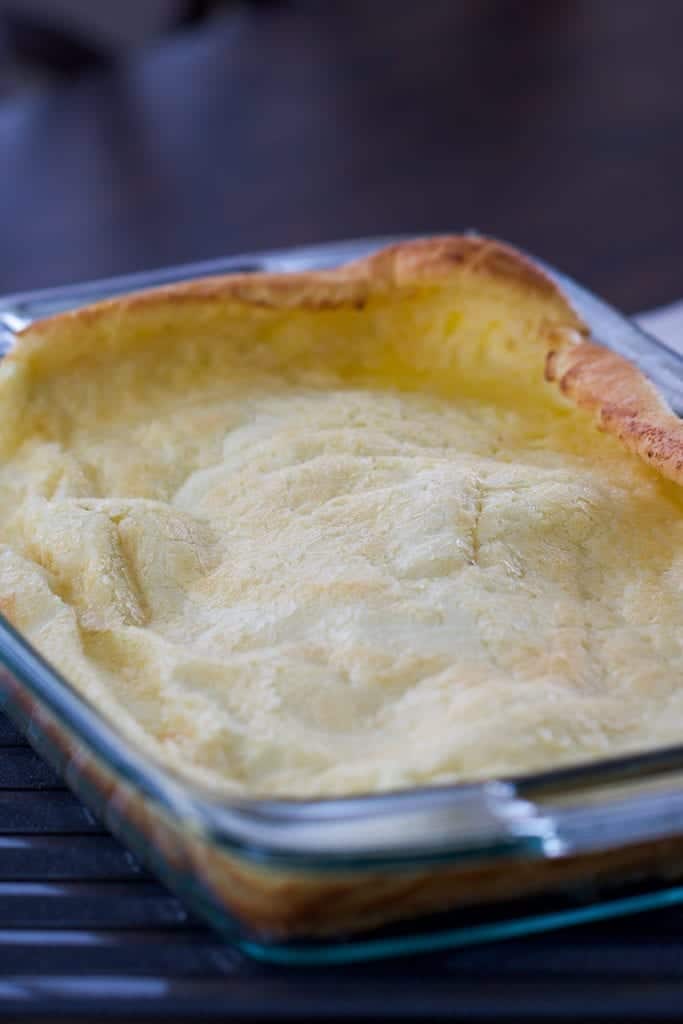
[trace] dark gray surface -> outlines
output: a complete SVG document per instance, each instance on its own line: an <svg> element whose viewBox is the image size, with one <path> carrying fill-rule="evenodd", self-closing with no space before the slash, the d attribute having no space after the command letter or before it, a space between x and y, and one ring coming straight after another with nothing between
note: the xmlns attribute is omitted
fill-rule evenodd
<svg viewBox="0 0 683 1024"><path fill-rule="evenodd" d="M217 19L144 48L119 66L8 99L0 110L0 292L41 287L254 249L376 233L438 230L453 224L474 224L544 255L622 307L636 311L681 295L683 136L683 4L678 0L474 0L470 2L397 0L272 0L258 4L232 3Z"/></svg>

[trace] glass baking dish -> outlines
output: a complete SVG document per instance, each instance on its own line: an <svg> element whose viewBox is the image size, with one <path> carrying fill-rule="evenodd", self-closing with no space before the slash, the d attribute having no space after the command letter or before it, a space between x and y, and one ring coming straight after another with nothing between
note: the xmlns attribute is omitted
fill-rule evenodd
<svg viewBox="0 0 683 1024"><path fill-rule="evenodd" d="M0 616L0 704L40 754L55 768L90 809L189 906L250 955L280 963L336 963L471 944L512 937L683 901L683 745L524 777L349 798L306 801L220 798L136 750ZM244 256L71 287L16 295L0 301L0 354L11 347L16 332L36 318L110 296L188 278L228 272L291 271L335 266L398 239L380 238ZM683 359L566 277L546 266L563 287L597 340L632 358L656 382L676 411L683 414Z"/></svg>

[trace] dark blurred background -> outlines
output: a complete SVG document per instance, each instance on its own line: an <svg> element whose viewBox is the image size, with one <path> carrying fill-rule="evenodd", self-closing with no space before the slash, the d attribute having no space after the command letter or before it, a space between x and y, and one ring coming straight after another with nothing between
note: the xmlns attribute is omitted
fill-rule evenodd
<svg viewBox="0 0 683 1024"><path fill-rule="evenodd" d="M374 234L455 230L472 227L507 238L549 259L629 311L683 296L683 198L683 3L677 0L300 0L189 2L184 0L0 0L0 294L250 250Z"/></svg>

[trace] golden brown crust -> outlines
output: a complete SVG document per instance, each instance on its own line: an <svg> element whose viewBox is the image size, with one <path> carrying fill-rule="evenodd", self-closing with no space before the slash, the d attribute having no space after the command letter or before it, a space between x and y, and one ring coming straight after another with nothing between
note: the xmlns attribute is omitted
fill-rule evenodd
<svg viewBox="0 0 683 1024"><path fill-rule="evenodd" d="M611 351L568 332L556 332L546 363L546 378L556 383L562 393L576 405L592 413L598 427L616 436L626 448L638 455L666 477L683 485L683 423L670 410L654 387L634 365Z"/></svg>
<svg viewBox="0 0 683 1024"><path fill-rule="evenodd" d="M356 269L371 283L381 282L395 287L422 281L447 279L454 276L477 275L496 278L555 301L564 318L578 329L584 329L582 324L555 283L535 264L512 247L492 239L471 236L443 236L395 244L347 267L348 271Z"/></svg>
<svg viewBox="0 0 683 1024"><path fill-rule="evenodd" d="M334 270L291 273L264 273L225 275L192 280L103 301L87 307L46 318L30 326L22 333L31 337L48 332L55 325L66 321L88 324L114 313L118 315L154 306L187 302L212 302L234 300L252 306L317 309L361 306L372 296L419 283L440 282L472 275L502 280L556 302L559 319L581 331L586 329L559 289L549 277L521 253L498 241L477 237L445 236L398 243Z"/></svg>
<svg viewBox="0 0 683 1024"><path fill-rule="evenodd" d="M285 274L248 274L205 278L141 292L42 320L24 331L15 355L60 342L75 324L115 330L120 318L166 307L167 311L186 306L216 314L227 304L242 303L251 308L324 310L334 308L362 308L370 298L429 283L466 286L475 278L506 284L517 292L544 301L547 311L541 339L549 347L545 379L555 383L570 402L592 413L599 428L616 436L622 444L671 480L683 485L683 425L636 367L623 358L590 342L588 331L557 285L536 265L514 249L497 241L479 237L445 236L400 243L334 270Z"/></svg>

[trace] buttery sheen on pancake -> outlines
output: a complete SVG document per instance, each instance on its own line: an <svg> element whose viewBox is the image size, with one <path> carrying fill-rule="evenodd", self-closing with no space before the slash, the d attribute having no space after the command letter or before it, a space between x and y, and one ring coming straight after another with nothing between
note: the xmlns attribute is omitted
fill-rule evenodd
<svg viewBox="0 0 683 1024"><path fill-rule="evenodd" d="M248 280L214 294L142 299L33 328L1 371L0 607L29 640L127 734L177 769L216 787L263 794L330 795L513 774L681 740L683 725L683 529L679 487L608 435L543 377L548 322L556 334L568 309L556 292L480 267L481 262L428 285L368 287L361 303L250 299Z"/></svg>

